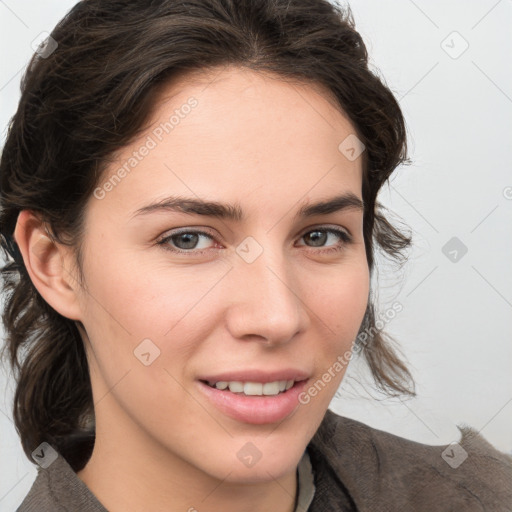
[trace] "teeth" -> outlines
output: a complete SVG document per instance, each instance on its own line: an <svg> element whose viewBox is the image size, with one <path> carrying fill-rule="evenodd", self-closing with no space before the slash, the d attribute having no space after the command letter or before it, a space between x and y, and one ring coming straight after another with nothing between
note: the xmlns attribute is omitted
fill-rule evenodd
<svg viewBox="0 0 512 512"><path fill-rule="evenodd" d="M277 395L279 392L279 383L280 382L276 381L275 382L271 382L263 384L262 387L262 391L263 395Z"/></svg>
<svg viewBox="0 0 512 512"><path fill-rule="evenodd" d="M229 382L228 387L229 385L229 390L236 393L239 392L244 392L244 385L242 382L236 381L232 381L234 382Z"/></svg>
<svg viewBox="0 0 512 512"><path fill-rule="evenodd" d="M242 393L248 396L269 396L276 395L289 389L294 385L295 380L281 380L283 381L278 381L263 383L252 382L230 381L231 382L224 381L214 382L208 381L209 385L220 390L224 390L229 389L230 392L237 393Z"/></svg>
<svg viewBox="0 0 512 512"><path fill-rule="evenodd" d="M262 395L263 393L263 384L259 383L248 382L243 385L243 390L244 394L249 395ZM231 386L230 387L230 391L232 391Z"/></svg>

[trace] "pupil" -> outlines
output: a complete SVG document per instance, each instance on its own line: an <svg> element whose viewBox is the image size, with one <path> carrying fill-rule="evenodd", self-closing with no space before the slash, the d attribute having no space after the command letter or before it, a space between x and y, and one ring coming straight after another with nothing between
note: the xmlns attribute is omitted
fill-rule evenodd
<svg viewBox="0 0 512 512"><path fill-rule="evenodd" d="M318 245L323 245L324 242L325 244L327 233L320 231L312 231L308 236L308 238L314 242L314 243L320 241L320 244ZM320 232L320 236L319 237L315 236L315 234L319 234ZM315 239L316 237L316 241Z"/></svg>
<svg viewBox="0 0 512 512"><path fill-rule="evenodd" d="M177 244L180 248L185 249L189 249L194 248L194 247L197 243L197 241L198 235L193 233L184 233L177 235L178 244ZM182 240L186 241L185 242L184 246L180 245Z"/></svg>

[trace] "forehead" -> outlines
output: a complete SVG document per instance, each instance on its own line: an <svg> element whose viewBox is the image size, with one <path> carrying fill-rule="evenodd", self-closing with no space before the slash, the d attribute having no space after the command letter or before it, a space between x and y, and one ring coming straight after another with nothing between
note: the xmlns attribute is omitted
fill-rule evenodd
<svg viewBox="0 0 512 512"><path fill-rule="evenodd" d="M116 197L133 212L148 200L175 194L228 200L232 199L272 203L278 195L289 206L305 197L318 198L334 192L350 191L361 197L362 159L348 160L338 147L348 137L355 135L355 128L336 104L331 93L319 85L290 82L274 74L230 67L182 74L160 88L147 128L134 142L119 151L104 176L103 183L124 167L123 178L110 188L105 204L120 204Z"/></svg>

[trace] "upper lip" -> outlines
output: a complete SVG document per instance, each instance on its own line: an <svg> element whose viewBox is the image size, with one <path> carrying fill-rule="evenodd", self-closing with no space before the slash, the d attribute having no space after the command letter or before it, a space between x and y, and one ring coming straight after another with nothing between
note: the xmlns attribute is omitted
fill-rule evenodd
<svg viewBox="0 0 512 512"><path fill-rule="evenodd" d="M199 377L199 380L214 382L219 382L223 381L228 382L236 381L265 383L269 382L289 380L300 381L309 378L310 373L297 369L288 368L269 372L257 369L252 369L224 372L206 375Z"/></svg>

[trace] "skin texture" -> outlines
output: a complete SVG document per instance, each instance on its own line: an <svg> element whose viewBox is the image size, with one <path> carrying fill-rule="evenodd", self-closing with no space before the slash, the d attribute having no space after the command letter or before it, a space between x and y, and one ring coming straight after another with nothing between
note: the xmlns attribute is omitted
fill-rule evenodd
<svg viewBox="0 0 512 512"><path fill-rule="evenodd" d="M369 292L369 274L363 237L363 211L351 209L295 221L293 217L303 203L320 201L348 191L362 199L362 160L348 160L338 149L339 144L356 130L320 87L287 83L275 76L236 68L226 68L171 84L161 92L146 131L118 153L101 182L105 183L151 136L157 143L102 199L92 196L87 204L83 268L87 290L80 288L70 248L51 242L37 217L27 210L20 213L15 234L32 280L44 299L62 315L83 322L96 414L96 444L90 461L78 475L110 511L162 510L175 511L293 511L296 488L296 467L342 379L346 366L306 405L298 404L292 414L279 423L256 425L234 420L217 409L199 390L199 376L235 370L296 368L307 371L313 384L351 347L363 319ZM133 217L135 210L173 194L239 204L247 218L243 222L165 211ZM190 251L179 255L155 243L178 228L206 231L214 240L202 237L187 247L177 236L166 246ZM153 131L193 96L198 103L159 141ZM235 251L248 235L262 247L262 253L250 264ZM133 352L148 337L161 353L146 367ZM252 468L241 463L236 453L249 441L263 454ZM325 226L347 230L354 240L347 244L337 235L319 232L317 242L305 235Z"/></svg>

